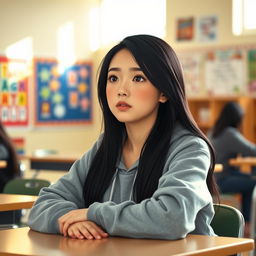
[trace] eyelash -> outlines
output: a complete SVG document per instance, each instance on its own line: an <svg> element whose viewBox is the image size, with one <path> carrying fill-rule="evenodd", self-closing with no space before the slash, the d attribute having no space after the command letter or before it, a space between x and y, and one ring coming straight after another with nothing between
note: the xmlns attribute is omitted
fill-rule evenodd
<svg viewBox="0 0 256 256"><path fill-rule="evenodd" d="M135 75L133 79L132 80L132 81L140 83L138 82L145 82L146 80L146 78L141 75ZM114 83L112 82L116 82L118 79L118 77L114 75L110 75L108 78L108 81ZM115 79L114 81L111 79ZM139 80L139 81L137 80L138 78Z"/></svg>

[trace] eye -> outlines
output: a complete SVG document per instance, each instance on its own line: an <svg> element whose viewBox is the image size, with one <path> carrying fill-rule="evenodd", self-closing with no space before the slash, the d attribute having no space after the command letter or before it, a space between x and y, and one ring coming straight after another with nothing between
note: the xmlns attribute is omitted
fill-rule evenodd
<svg viewBox="0 0 256 256"><path fill-rule="evenodd" d="M116 82L118 80L117 76L113 75L111 75L108 77L108 81L111 82Z"/></svg>
<svg viewBox="0 0 256 256"><path fill-rule="evenodd" d="M144 82L146 80L143 76L139 75L136 75L133 79L133 81L138 82Z"/></svg>

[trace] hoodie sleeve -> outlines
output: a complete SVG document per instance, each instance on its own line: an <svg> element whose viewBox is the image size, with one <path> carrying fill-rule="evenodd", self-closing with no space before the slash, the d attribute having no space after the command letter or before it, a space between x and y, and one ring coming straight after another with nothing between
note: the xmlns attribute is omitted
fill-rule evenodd
<svg viewBox="0 0 256 256"><path fill-rule="evenodd" d="M230 144L232 144L232 148L237 152L238 152L243 156L256 156L256 145L247 140L237 129L233 128L229 128L227 133L226 136L226 141Z"/></svg>
<svg viewBox="0 0 256 256"><path fill-rule="evenodd" d="M80 208L84 208L83 193L83 185L91 162L93 157L97 150L99 142L97 142L90 151L85 154L78 160L74 163L68 173L59 179L56 183L42 189L39 194L39 197L31 209L28 221L28 224L31 229L42 232L51 233L59 233L58 218L72 210Z"/></svg>
<svg viewBox="0 0 256 256"><path fill-rule="evenodd" d="M167 239L173 240L185 237L189 233L195 230L195 226L197 215L201 211L200 220L202 217L209 226L214 213L212 209L212 198L207 188L206 179L210 163L210 153L207 145L202 139L192 136L184 136L177 141L173 143L162 176L159 180L158 188L151 198L146 199L137 204L132 201L126 201L119 204L113 202L95 203L89 207L88 218L104 228L110 235L138 238ZM213 234L210 226L208 232Z"/></svg>

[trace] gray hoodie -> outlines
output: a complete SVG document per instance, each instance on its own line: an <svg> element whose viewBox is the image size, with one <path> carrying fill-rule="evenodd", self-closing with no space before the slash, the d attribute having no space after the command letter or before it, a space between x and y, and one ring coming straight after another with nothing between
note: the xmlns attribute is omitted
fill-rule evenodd
<svg viewBox="0 0 256 256"><path fill-rule="evenodd" d="M207 144L200 138L196 137L179 125L177 125L175 129L166 163L162 175L159 180L158 188L150 198L144 200L140 203L135 203L133 200L132 190L136 177L138 165L138 160L131 168L127 169L121 159L116 169L116 173L112 181L104 195L102 203L94 203L89 207L88 214L88 219L94 222L103 228L110 236L120 236L136 238L167 239L172 240L185 237L189 233L209 235L215 235L210 225L214 212L211 196L206 185L206 179L208 170L210 163L210 154ZM52 233L59 233L58 222L58 218L72 210L80 208L84 208L83 195L83 185L91 162L99 146L100 140L98 140L92 148L78 160L73 165L68 173L62 177L54 184L41 190L39 197L32 209L29 218L29 225L32 229L43 232Z"/></svg>

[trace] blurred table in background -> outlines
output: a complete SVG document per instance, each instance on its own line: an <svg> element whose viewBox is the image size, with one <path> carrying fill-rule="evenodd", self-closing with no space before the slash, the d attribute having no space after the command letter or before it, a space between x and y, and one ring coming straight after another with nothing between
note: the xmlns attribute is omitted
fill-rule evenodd
<svg viewBox="0 0 256 256"><path fill-rule="evenodd" d="M56 154L43 156L27 155L22 155L20 156L20 160L25 160L29 161L30 169L35 171L33 178L34 177L36 177L41 170L56 171L69 171L69 170L74 162L81 157L81 154L76 154L73 153L69 154Z"/></svg>
<svg viewBox="0 0 256 256"><path fill-rule="evenodd" d="M251 174L252 168L254 166L256 166L256 157L236 157L238 158L231 159L229 160L229 164L234 166L238 166L242 172Z"/></svg>
<svg viewBox="0 0 256 256"><path fill-rule="evenodd" d="M0 160L0 168L5 168L7 166L7 162L4 160Z"/></svg>
<svg viewBox="0 0 256 256"><path fill-rule="evenodd" d="M39 197L35 196L26 195L8 194L0 193L0 212L3 211L7 211L23 209L27 209L31 208L34 203L37 199Z"/></svg>
<svg viewBox="0 0 256 256"><path fill-rule="evenodd" d="M221 164L215 164L214 172L222 172L223 168L223 165Z"/></svg>

